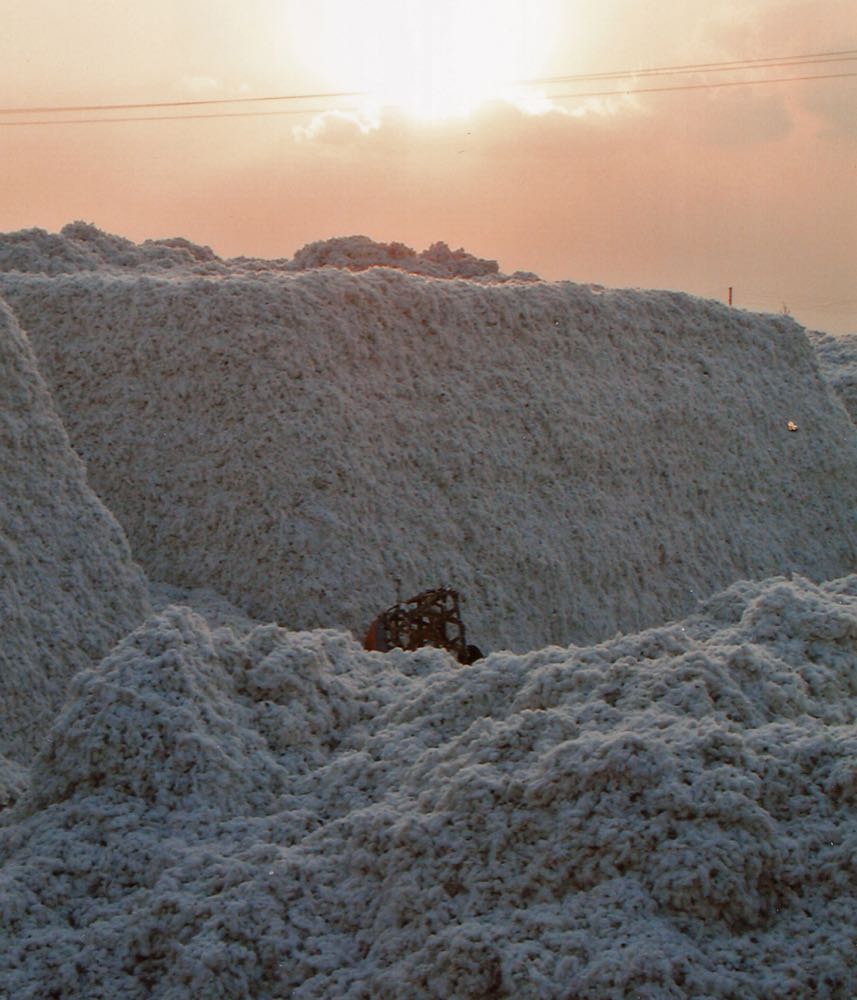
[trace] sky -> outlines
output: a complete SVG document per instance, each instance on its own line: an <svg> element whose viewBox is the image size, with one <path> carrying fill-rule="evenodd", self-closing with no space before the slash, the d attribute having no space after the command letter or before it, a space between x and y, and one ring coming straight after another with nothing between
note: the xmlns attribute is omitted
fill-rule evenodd
<svg viewBox="0 0 857 1000"><path fill-rule="evenodd" d="M857 0L404 0L134 0L0 0L0 233L35 226L53 231L78 218L134 240L182 235L225 256L291 257L306 242L357 233L422 249L438 240L500 262L500 269L620 287L671 288L726 301L730 286L736 307L790 313L806 326L835 333L857 332L857 74L857 44ZM92 106L124 104L150 106L89 111ZM82 111L37 111L57 107L85 107Z"/></svg>

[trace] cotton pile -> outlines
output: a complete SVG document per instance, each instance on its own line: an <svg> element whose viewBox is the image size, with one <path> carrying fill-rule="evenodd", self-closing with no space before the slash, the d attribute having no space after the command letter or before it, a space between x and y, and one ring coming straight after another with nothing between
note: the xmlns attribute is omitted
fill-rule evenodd
<svg viewBox="0 0 857 1000"><path fill-rule="evenodd" d="M196 274L219 275L247 271L299 271L328 266L358 271L377 266L388 266L430 276L444 278L460 277L496 281L511 280L500 272L496 261L479 258L461 249L453 251L443 242L437 242L420 253L399 242L383 244L364 236L339 237L311 243L300 249L293 259L263 260L245 257L222 261L210 248L197 245L182 237L145 241L139 245L123 237L103 232L91 224L78 222L66 225L58 235L34 228L0 235L0 270L51 274L100 271L126 273L130 271L160 273L185 270ZM537 280L537 276L528 272L516 272L512 279Z"/></svg>
<svg viewBox="0 0 857 1000"><path fill-rule="evenodd" d="M36 230L0 236L0 387L0 999L458 1000L854 1000L857 984L857 440L843 386L853 354L781 316L754 316L682 295L542 282L437 243L422 253L357 237L311 244L290 261L224 260L182 238L135 244L78 222L55 235ZM441 650L366 652L358 640L367 620L396 596L444 582L461 589L469 639L494 652L464 668Z"/></svg>
<svg viewBox="0 0 857 1000"><path fill-rule="evenodd" d="M121 996L125 998L516 998L852 998L857 990L857 576L818 586L799 578L734 585L688 620L584 648L550 647L523 655L497 654L464 669L441 651L366 653L345 632L290 632L268 624L243 633L210 627L188 608L171 606L126 638L97 669L80 673L32 771L32 783L0 834L0 923L6 936L0 994L16 998Z"/></svg>
<svg viewBox="0 0 857 1000"><path fill-rule="evenodd" d="M64 697L71 676L101 659L121 637L141 622L150 609L144 576L133 560L121 529L87 484L83 466L73 451L37 367L30 345L8 307L0 299L0 805L20 783L20 772L6 757L23 764L31 758Z"/></svg>
<svg viewBox="0 0 857 1000"><path fill-rule="evenodd" d="M254 617L296 628L338 626L360 634L376 614L402 596L445 583L461 591L471 640L484 649L528 650L550 643L587 642L684 616L703 598L735 580L795 572L819 581L851 573L857 561L857 432L821 375L806 333L787 317L756 316L674 292L612 291L567 282L442 278L407 271L415 255L401 254L403 266L360 270L220 261L209 250L178 241L140 247L80 225L55 236L23 233L7 238L0 288L29 335L75 448L86 462L90 483L118 519L149 578L183 588L213 588ZM389 246L372 256L359 238L308 247L302 264L397 259Z"/></svg>
<svg viewBox="0 0 857 1000"><path fill-rule="evenodd" d="M857 334L844 335L836 337L815 331L808 331L808 336L816 351L822 373L841 398L853 421L857 424Z"/></svg>

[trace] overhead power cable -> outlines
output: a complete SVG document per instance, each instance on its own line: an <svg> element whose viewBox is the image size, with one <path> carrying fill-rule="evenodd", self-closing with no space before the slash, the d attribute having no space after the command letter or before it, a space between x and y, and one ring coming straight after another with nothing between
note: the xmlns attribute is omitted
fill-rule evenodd
<svg viewBox="0 0 857 1000"><path fill-rule="evenodd" d="M594 81L604 79L620 79L654 75L670 75L694 72L716 72L798 65L857 60L857 49L774 57L670 66L535 78L519 81L523 85ZM71 113L124 110L125 111L266 102L334 100L346 98L355 99L367 95L361 91L333 91L327 92L180 100L148 102L11 107L0 108L1 115L49 113Z"/></svg>
<svg viewBox="0 0 857 1000"><path fill-rule="evenodd" d="M355 100L369 95L359 91L334 91L327 92L148 102L68 105L52 105L0 108L0 115L94 113L95 117L36 119L16 119L0 122L0 127L147 121L190 120L312 114L335 110L356 110L353 106L332 105L318 106L321 101ZM768 69L857 61L857 50L841 50L807 54L712 63L701 63L595 73L536 78L519 82L527 86L644 78L682 74ZM839 79L857 76L856 71L824 74L808 74L710 82L680 83L649 87L632 86L611 90L592 90L546 95L555 100L597 97L624 96L628 94L699 90L777 83ZM316 105L270 110L214 111L210 113L106 116L99 113L113 111L137 111L226 106L246 104L313 101Z"/></svg>
<svg viewBox="0 0 857 1000"><path fill-rule="evenodd" d="M22 114L109 111L193 107L261 102L299 101L351 98L365 96L359 92L342 92L254 96L234 98L219 98L130 103L46 106L0 108L0 115Z"/></svg>
<svg viewBox="0 0 857 1000"><path fill-rule="evenodd" d="M64 125L141 122L188 121L215 119L276 117L294 115L314 114L334 110L329 108L291 108L266 111L253 110L230 112L219 112L171 115L100 116L96 117L31 120L0 121L0 127L7 127L41 125ZM335 110L342 111L359 109L339 106Z"/></svg>
<svg viewBox="0 0 857 1000"><path fill-rule="evenodd" d="M597 73L563 75L528 79L520 82L527 84L539 84L584 82L607 79L626 79L650 76L667 75L686 75L692 73L729 72L740 70L770 69L791 66L812 65L833 62L857 61L857 49L807 54L705 63L686 64L680 65L619 70Z"/></svg>
<svg viewBox="0 0 857 1000"><path fill-rule="evenodd" d="M595 91L585 91L561 94L553 94L547 95L553 100L563 100L579 98L622 96L651 93L713 89L730 87L753 86L776 83L839 79L853 77L857 77L857 71L843 73L752 79L754 80L720 81L713 83L685 84L668 85L655 87L630 87L622 89Z"/></svg>

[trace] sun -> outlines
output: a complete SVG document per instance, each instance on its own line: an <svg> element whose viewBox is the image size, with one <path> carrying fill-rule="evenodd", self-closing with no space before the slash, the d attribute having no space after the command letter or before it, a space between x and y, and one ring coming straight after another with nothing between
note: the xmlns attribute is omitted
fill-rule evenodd
<svg viewBox="0 0 857 1000"><path fill-rule="evenodd" d="M375 107L393 106L421 119L436 119L467 114L483 102L512 95L516 81L539 74L551 45L553 0L360 0L318 0L302 5L302 29L309 48L304 59L336 90L358 91Z"/></svg>

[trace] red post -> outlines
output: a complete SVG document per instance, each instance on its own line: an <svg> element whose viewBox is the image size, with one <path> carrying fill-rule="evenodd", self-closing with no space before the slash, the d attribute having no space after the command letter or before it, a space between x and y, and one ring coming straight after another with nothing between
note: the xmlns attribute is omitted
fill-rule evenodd
<svg viewBox="0 0 857 1000"><path fill-rule="evenodd" d="M731 307L733 303L733 287L729 285L728 292L728 303Z"/></svg>

